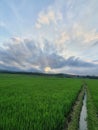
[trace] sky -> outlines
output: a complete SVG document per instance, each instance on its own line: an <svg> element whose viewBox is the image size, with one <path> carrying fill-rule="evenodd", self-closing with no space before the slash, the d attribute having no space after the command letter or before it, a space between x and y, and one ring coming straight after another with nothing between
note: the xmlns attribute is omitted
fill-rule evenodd
<svg viewBox="0 0 98 130"><path fill-rule="evenodd" d="M0 0L0 70L19 71L37 72L50 73L63 73L83 75L98 75L98 0Z"/></svg>

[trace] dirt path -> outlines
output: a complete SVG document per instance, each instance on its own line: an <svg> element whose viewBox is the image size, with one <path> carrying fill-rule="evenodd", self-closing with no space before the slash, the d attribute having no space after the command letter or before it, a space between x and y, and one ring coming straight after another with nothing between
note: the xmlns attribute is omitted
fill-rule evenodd
<svg viewBox="0 0 98 130"><path fill-rule="evenodd" d="M85 86L83 85L81 90L79 94L75 103L74 104L74 105L67 118L67 122L65 124L64 130L78 130L79 126L79 122L81 109L83 104L83 100L85 92Z"/></svg>

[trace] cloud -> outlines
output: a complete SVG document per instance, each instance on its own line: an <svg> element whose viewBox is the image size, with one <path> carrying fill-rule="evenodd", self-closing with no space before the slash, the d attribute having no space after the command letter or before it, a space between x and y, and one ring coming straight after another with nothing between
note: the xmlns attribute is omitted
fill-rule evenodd
<svg viewBox="0 0 98 130"><path fill-rule="evenodd" d="M39 29L41 28L41 25L38 21L35 25L36 28Z"/></svg>
<svg viewBox="0 0 98 130"><path fill-rule="evenodd" d="M60 36L56 41L57 44L61 44L65 43L65 42L70 40L70 37L68 33L64 32L63 31L60 35Z"/></svg>
<svg viewBox="0 0 98 130"><path fill-rule="evenodd" d="M98 72L94 69L98 70L98 62L94 62L93 60L96 60L98 52L97 53L98 48L97 44L98 38L98 29L97 22L96 22L98 17L97 12L97 7L98 5L96 0L94 1L88 1L90 0L85 1L81 0L77 1L69 0L65 2L65 0L53 0L55 1L51 3L51 5L44 6L39 9L36 6L33 11L31 8L27 7L30 3L24 6L28 8L29 12L24 13L25 8L16 8L15 4L13 2L12 4L8 3L8 4L13 16L15 16L15 20L14 18L9 16L11 21L10 23L8 22L5 30L5 28L1 29L1 34L3 34L5 40L6 38L6 30L8 30L7 33L11 30L11 36L14 36L27 37L29 38L25 39L17 37L13 37L5 43L1 43L2 48L0 48L0 65L1 69L7 68L10 69L32 71L55 72L59 72L86 73L96 73ZM1 26L4 26L4 23L1 22ZM34 10L36 10L36 13L34 13ZM32 20L32 16L34 16L33 18ZM30 26L34 25L34 27ZM27 16L28 13L28 18Z"/></svg>
<svg viewBox="0 0 98 130"><path fill-rule="evenodd" d="M97 46L98 45L98 41L97 41L93 43L92 47Z"/></svg>
<svg viewBox="0 0 98 130"><path fill-rule="evenodd" d="M98 64L97 64L90 62L81 60L81 59L74 56L67 58L65 56L65 58L58 53L57 52L56 48L52 48L52 44L49 41L45 40L44 39L43 45L44 46L39 48L39 42L29 39L11 38L12 39L8 41L10 42L4 44L5 48L0 48L0 69L2 70L6 69L10 70L23 71L31 71L36 72L34 71L45 72L54 72L51 70L56 70L61 69L64 67L75 69L84 68L95 68ZM15 43L18 42L18 44ZM88 71L89 73L89 70Z"/></svg>
<svg viewBox="0 0 98 130"><path fill-rule="evenodd" d="M82 25L78 23L74 23L72 27L72 39L75 39L77 42L79 39L80 43L85 44L88 46L88 44L93 44L91 43L95 41L98 40L98 33L96 29L89 30L89 31L85 29Z"/></svg>
<svg viewBox="0 0 98 130"><path fill-rule="evenodd" d="M53 55L51 56L52 58L50 64L49 64L51 68L61 68L67 66L65 67L69 67L72 68L70 67L75 68L92 68L97 66L98 65L87 61L84 61L77 57L73 56L72 56L68 58L64 58L60 56Z"/></svg>
<svg viewBox="0 0 98 130"><path fill-rule="evenodd" d="M89 43L93 41L98 40L98 32L97 34L95 29L90 32L85 34L84 37L85 40L84 41L85 43Z"/></svg>
<svg viewBox="0 0 98 130"><path fill-rule="evenodd" d="M50 25L48 24L52 23L56 24L58 22L56 21L62 20L62 15L60 11L56 12L51 8L46 9L48 10L42 11L39 13L37 21L35 25L37 29L38 28L39 29L40 28L44 25Z"/></svg>

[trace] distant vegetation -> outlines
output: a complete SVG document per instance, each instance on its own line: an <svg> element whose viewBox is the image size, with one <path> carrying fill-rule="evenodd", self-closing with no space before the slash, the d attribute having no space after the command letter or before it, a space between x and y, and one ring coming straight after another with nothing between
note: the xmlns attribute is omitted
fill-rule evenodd
<svg viewBox="0 0 98 130"><path fill-rule="evenodd" d="M73 78L83 78L94 79L98 79L98 76L82 75L76 75L72 74L74 75L70 74L58 73L56 74L52 73L48 73L34 72L28 72L22 71L24 72L20 71L19 72L15 71L9 71L1 70L0 73L3 74L23 74L28 75L41 76L55 77L60 77Z"/></svg>

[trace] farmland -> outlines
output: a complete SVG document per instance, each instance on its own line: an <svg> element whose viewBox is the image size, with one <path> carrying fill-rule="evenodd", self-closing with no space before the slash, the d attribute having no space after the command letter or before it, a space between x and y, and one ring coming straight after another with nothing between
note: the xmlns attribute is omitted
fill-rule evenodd
<svg viewBox="0 0 98 130"><path fill-rule="evenodd" d="M98 80L88 80L88 83L87 81L89 88L90 92L92 96L93 102L95 104L97 111L98 109Z"/></svg>
<svg viewBox="0 0 98 130"><path fill-rule="evenodd" d="M68 130L74 130L78 129L80 110L81 112L82 101L84 92L80 93L83 83L84 79L70 78L62 78L43 76L35 76L20 74L0 74L0 130L65 130L65 125L67 121L68 123L68 115L72 114L72 123L70 122L68 126ZM87 114L88 130L98 130L98 80L87 80L86 78L85 82L87 83ZM72 112L72 107L74 112L70 113ZM76 104L74 108L73 107Z"/></svg>
<svg viewBox="0 0 98 130"><path fill-rule="evenodd" d="M88 109L88 126L89 130L98 130L98 80L87 80L86 83L87 81L88 89L88 101L87 105Z"/></svg>
<svg viewBox="0 0 98 130"><path fill-rule="evenodd" d="M3 74L5 75L0 75L0 129L3 130L33 130L62 130L64 126L64 121L65 123L68 114L73 104L74 103L81 88L81 80L73 79L58 78L40 77L35 77L24 75L11 75Z"/></svg>

